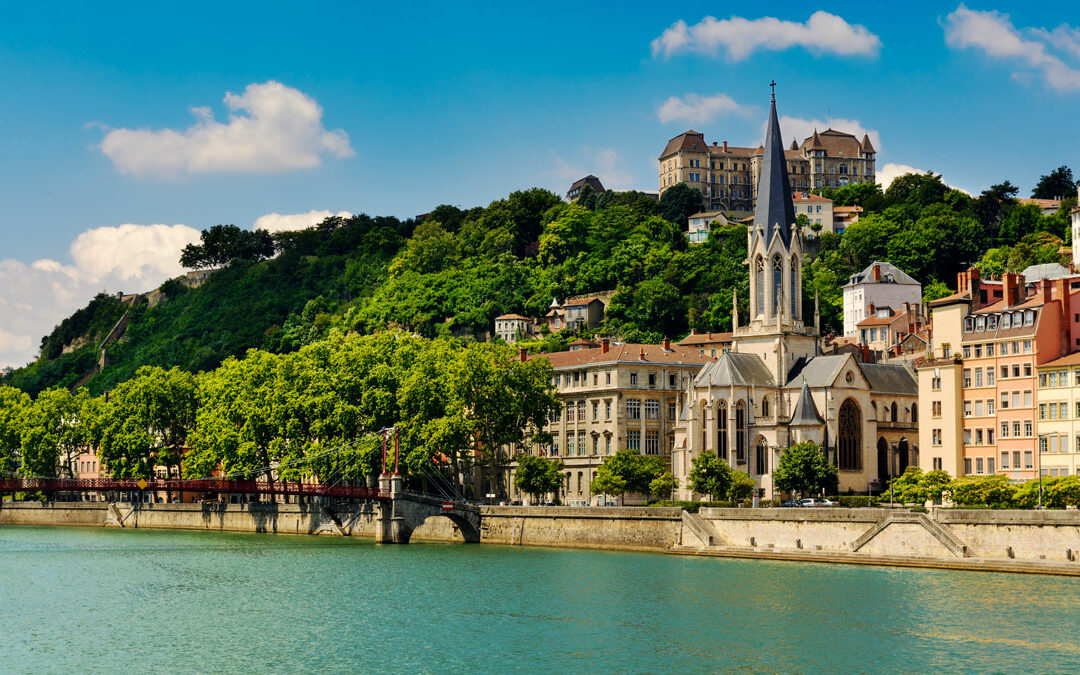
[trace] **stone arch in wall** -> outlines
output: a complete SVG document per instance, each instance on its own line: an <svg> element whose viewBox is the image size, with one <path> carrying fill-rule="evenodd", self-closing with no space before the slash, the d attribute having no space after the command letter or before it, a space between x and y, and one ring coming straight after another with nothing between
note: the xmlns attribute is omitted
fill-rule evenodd
<svg viewBox="0 0 1080 675"><path fill-rule="evenodd" d="M857 403L849 397L840 406L838 417L837 446L837 465L840 470L858 470L861 466L861 454L862 426L861 412Z"/></svg>
<svg viewBox="0 0 1080 675"><path fill-rule="evenodd" d="M909 444L906 438L901 438L897 444L896 456L897 458L897 475L902 475L910 465L910 451Z"/></svg>
<svg viewBox="0 0 1080 675"><path fill-rule="evenodd" d="M717 404L716 412L717 424L717 453L718 457L727 461L729 456L728 451L728 412L725 400L720 400Z"/></svg>
<svg viewBox="0 0 1080 675"><path fill-rule="evenodd" d="M881 437L878 441L877 446L877 478L883 488L886 485L890 477L890 468L889 445L885 438Z"/></svg>
<svg viewBox="0 0 1080 675"><path fill-rule="evenodd" d="M768 444L764 436L758 436L755 446L754 472L759 475L764 474L769 472Z"/></svg>

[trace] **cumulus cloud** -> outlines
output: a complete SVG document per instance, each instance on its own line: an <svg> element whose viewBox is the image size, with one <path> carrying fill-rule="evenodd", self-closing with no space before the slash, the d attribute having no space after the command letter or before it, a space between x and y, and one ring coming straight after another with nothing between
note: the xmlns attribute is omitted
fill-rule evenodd
<svg viewBox="0 0 1080 675"><path fill-rule="evenodd" d="M657 112L659 120L663 123L675 121L681 121L693 124L704 124L726 114L749 115L754 111L753 107L741 105L729 96L723 93L710 96L702 96L698 94L690 93L681 98L674 96L667 99L659 108Z"/></svg>
<svg viewBox="0 0 1080 675"><path fill-rule="evenodd" d="M184 245L199 241L199 230L182 225L145 225L125 224L120 226L94 228L79 235L70 246L71 263L66 264L48 258L27 263L13 259L0 259L0 367L23 365L33 359L40 339L64 318L86 303L98 292L145 292L183 271L178 262L180 252Z"/></svg>
<svg viewBox="0 0 1080 675"><path fill-rule="evenodd" d="M876 55L881 45L880 38L863 26L850 24L841 17L819 10L810 16L806 22L785 21L774 17L750 19L735 16L721 21L709 15L696 24L689 25L683 20L677 21L650 43L653 56L669 57L677 53L687 52L715 55L723 48L729 61L742 61L758 50L780 51L795 47L803 47L814 53L821 54L829 53L842 56Z"/></svg>
<svg viewBox="0 0 1080 675"><path fill-rule="evenodd" d="M555 157L555 167L549 172L554 178L568 183L591 174L597 176L606 189L629 189L633 187L635 181L630 173L618 168L620 157L617 151L613 148L582 147L580 160L572 163L559 156Z"/></svg>
<svg viewBox="0 0 1080 675"><path fill-rule="evenodd" d="M340 218L348 218L352 216L350 212L342 211L335 214L328 210L313 210L305 213L291 214L280 214L275 212L263 215L255 220L253 226L253 230L265 230L272 233L281 231L304 230L315 226L327 218L335 215Z"/></svg>
<svg viewBox="0 0 1080 675"><path fill-rule="evenodd" d="M877 152L881 152L882 148L880 135L877 130L868 128L858 120L832 117L828 117L823 120L815 118L809 119L782 115L779 119L780 128L785 140L785 148L793 137L800 145L806 137L810 137L815 129L820 132L830 128L839 131L849 133L855 136L861 141L864 135L868 135ZM766 122L762 124L761 132L764 139Z"/></svg>
<svg viewBox="0 0 1080 675"><path fill-rule="evenodd" d="M896 163L888 163L878 169L876 173L876 181L881 185L883 190L887 190L895 179L908 174L922 174L933 173L929 171L913 167L908 165ZM948 183L949 182L942 180L949 187L971 195L970 191Z"/></svg>
<svg viewBox="0 0 1080 675"><path fill-rule="evenodd" d="M227 172L277 172L318 167L325 155L342 159L354 155L346 133L342 129L326 130L322 123L322 109L314 99L300 91L275 81L249 84L242 94L227 93L223 101L230 112L228 122L218 122L208 107L191 108L197 122L185 130L113 129L105 135L100 148L119 171L136 176L168 177L186 173Z"/></svg>
<svg viewBox="0 0 1080 675"><path fill-rule="evenodd" d="M1044 28L1031 28L1021 31L1014 26L1008 15L995 11L971 10L962 4L945 18L944 26L946 45L956 49L974 48L992 58L1015 63L1023 68L1013 72L1013 78L1023 82L1029 80L1032 73L1040 74L1051 88L1062 92L1080 90L1080 37L1080 31L1064 23L1051 31ZM1075 62L1071 65L1050 50L1052 46Z"/></svg>

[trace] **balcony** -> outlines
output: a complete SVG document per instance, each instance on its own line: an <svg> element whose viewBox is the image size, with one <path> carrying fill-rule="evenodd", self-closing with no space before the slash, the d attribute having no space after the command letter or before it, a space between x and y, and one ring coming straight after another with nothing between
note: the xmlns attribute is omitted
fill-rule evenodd
<svg viewBox="0 0 1080 675"><path fill-rule="evenodd" d="M910 421L878 421L877 426L878 430L887 430L918 431L918 423Z"/></svg>

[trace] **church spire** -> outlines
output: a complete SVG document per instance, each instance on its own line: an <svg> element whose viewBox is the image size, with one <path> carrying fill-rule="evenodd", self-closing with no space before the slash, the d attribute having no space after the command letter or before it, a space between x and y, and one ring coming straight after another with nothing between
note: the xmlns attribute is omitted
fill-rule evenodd
<svg viewBox="0 0 1080 675"><path fill-rule="evenodd" d="M795 218L792 196L786 165L786 161L775 103L775 82L770 82L773 91L758 185L757 201L754 213L753 223L755 228L759 226L764 230L766 242L771 241L774 231L778 233L785 247L790 245Z"/></svg>

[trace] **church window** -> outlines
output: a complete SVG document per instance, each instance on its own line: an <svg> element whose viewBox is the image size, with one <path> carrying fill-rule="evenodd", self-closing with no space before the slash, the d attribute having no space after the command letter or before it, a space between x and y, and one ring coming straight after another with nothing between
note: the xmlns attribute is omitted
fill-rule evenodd
<svg viewBox="0 0 1080 675"><path fill-rule="evenodd" d="M773 260L773 273L772 277L773 289L773 300L772 309L775 314L779 314L782 309L783 293L782 282L783 284L782 273L783 268L781 256L776 255Z"/></svg>
<svg viewBox="0 0 1080 675"><path fill-rule="evenodd" d="M764 303L765 283L764 262L760 255L755 259L756 294L756 313L760 314L764 312L765 302Z"/></svg>
<svg viewBox="0 0 1080 675"><path fill-rule="evenodd" d="M726 461L728 458L728 419L726 403L721 400L717 405L717 453L718 457Z"/></svg>
<svg viewBox="0 0 1080 675"><path fill-rule="evenodd" d="M769 417L769 405L768 396L762 398L762 417Z"/></svg>
<svg viewBox="0 0 1080 675"><path fill-rule="evenodd" d="M802 318L797 315L797 305L796 301L801 291L801 285L798 281L798 269L799 265L798 260L793 258L791 262L790 273L790 312L793 319L797 319Z"/></svg>
<svg viewBox="0 0 1080 675"><path fill-rule="evenodd" d="M756 450L755 465L757 474L763 474L768 473L768 446L765 438L763 436L758 439Z"/></svg>
<svg viewBox="0 0 1080 675"><path fill-rule="evenodd" d="M860 466L861 444L861 415L857 404L852 399L847 399L840 407L838 422L838 464L840 470L858 470Z"/></svg>
<svg viewBox="0 0 1080 675"><path fill-rule="evenodd" d="M743 401L739 401L736 405L735 430L735 451L736 463L745 463L746 459L745 455L746 417L745 405Z"/></svg>

